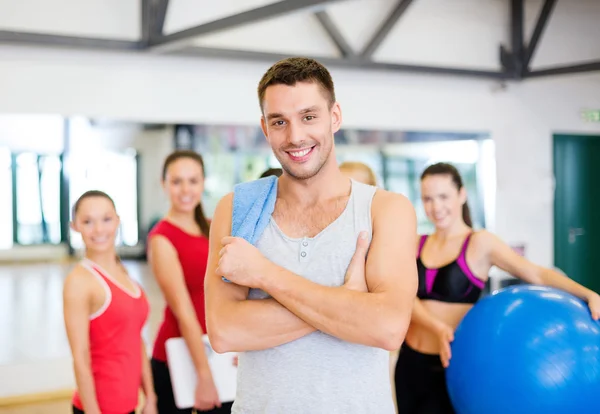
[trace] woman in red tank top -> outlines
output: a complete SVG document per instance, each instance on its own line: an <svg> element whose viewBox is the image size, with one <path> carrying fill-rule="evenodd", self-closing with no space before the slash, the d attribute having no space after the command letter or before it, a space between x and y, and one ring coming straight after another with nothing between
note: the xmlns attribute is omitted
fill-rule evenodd
<svg viewBox="0 0 600 414"><path fill-rule="evenodd" d="M148 258L155 276L167 303L164 313L164 318L157 335L151 363L158 410L160 414L183 413L192 413L193 409L181 410L176 407L167 362L165 343L169 338L183 337L185 341L196 369L197 383L195 394L195 408L203 412L218 413L231 413L232 402L221 404L209 365L202 336L206 333L204 291L204 278L207 264L209 244L208 242L209 224L203 213L201 199L204 188L204 166L202 157L194 151L177 151L168 156L165 161L162 172L163 186L170 199L170 207L167 215L154 226L148 237Z"/></svg>
<svg viewBox="0 0 600 414"><path fill-rule="evenodd" d="M80 233L85 247L85 257L70 273L65 280L63 294L65 326L73 358L77 388L72 401L74 414L120 414L133 413L137 406L140 387L146 393L143 414L156 414L156 398L152 384L151 371L141 334L149 312L149 305L142 288L130 278L116 255L115 240L119 222L114 203L107 194L99 191L88 191L79 198L73 207L72 228Z"/></svg>

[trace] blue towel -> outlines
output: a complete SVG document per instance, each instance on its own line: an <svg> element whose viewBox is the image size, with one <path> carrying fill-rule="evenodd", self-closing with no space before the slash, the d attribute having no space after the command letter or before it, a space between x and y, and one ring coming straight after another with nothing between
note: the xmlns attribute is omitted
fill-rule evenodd
<svg viewBox="0 0 600 414"><path fill-rule="evenodd" d="M277 183L278 177L274 176L270 176L253 181L237 184L234 188L232 216L232 230L231 235L235 237L239 237L244 239L253 245L255 245L265 229L269 221L274 208L277 194ZM226 278L222 277L224 281L229 282Z"/></svg>
<svg viewBox="0 0 600 414"><path fill-rule="evenodd" d="M234 188L232 219L232 236L243 238L251 244L255 245L268 223L275 206L277 191L277 176L269 176L254 181L238 184Z"/></svg>

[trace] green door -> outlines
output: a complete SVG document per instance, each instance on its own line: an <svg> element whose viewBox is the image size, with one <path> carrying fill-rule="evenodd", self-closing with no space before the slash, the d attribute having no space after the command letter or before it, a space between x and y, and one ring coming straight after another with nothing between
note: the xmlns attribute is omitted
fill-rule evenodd
<svg viewBox="0 0 600 414"><path fill-rule="evenodd" d="M595 291L600 293L600 137L588 136L554 135L554 174L556 183L554 205L554 264L574 280Z"/></svg>

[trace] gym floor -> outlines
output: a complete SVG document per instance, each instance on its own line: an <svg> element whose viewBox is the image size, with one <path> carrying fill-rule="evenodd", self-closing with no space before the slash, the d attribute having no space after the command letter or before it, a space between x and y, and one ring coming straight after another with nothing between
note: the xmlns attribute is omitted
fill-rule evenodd
<svg viewBox="0 0 600 414"><path fill-rule="evenodd" d="M75 384L69 347L63 323L62 304L62 287L64 278L74 263L35 263L37 264L0 265L0 352L0 414L70 414L70 394ZM143 333L144 338L150 349L163 313L164 301L157 285L150 272L147 263L138 261L123 261L131 276L140 283L147 294L151 307L149 321ZM39 399L46 399L41 403L35 403ZM395 355L390 362L394 363Z"/></svg>
<svg viewBox="0 0 600 414"><path fill-rule="evenodd" d="M40 413L55 414L70 412L69 398L63 396L68 395L75 385L69 347L63 323L62 304L62 287L64 278L74 263L35 263L37 264L0 265L0 349L0 414ZM139 282L145 290L151 305L151 313L143 335L150 349L162 316L164 303L158 287L149 271L146 262L126 261L124 263L133 279ZM20 403L55 396L57 400L41 404L25 405Z"/></svg>

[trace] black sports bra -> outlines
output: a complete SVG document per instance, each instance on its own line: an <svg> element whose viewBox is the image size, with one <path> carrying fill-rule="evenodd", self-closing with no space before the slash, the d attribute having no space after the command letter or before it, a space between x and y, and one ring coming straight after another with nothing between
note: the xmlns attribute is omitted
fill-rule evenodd
<svg viewBox="0 0 600 414"><path fill-rule="evenodd" d="M481 295L485 282L477 278L469 268L466 262L466 250L472 234L470 233L465 240L458 258L448 264L438 268L430 269L425 267L421 260L421 252L424 244L428 236L422 234L417 255L417 264L419 281L419 285L417 295L418 299L428 299L453 303L468 303L473 304L477 302Z"/></svg>

